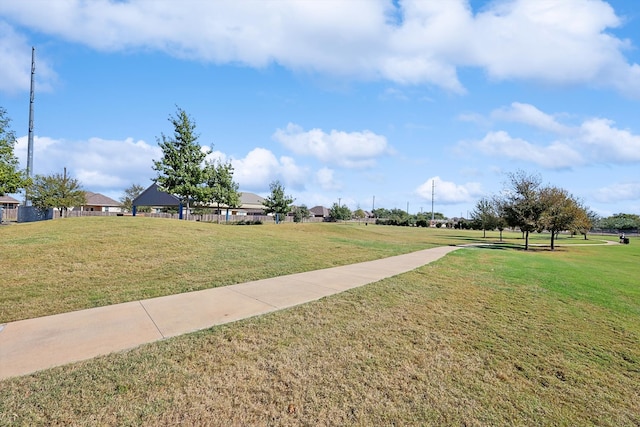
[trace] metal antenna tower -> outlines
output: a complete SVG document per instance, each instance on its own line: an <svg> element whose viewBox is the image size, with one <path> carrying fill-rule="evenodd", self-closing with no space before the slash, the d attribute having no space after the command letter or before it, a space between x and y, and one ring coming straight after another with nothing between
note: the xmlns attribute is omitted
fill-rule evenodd
<svg viewBox="0 0 640 427"><path fill-rule="evenodd" d="M35 70L35 47L32 47L31 75L30 92L29 120L28 139L28 147L27 170L27 177L31 179L33 172L33 152L34 148L33 133L34 122L33 118L34 112L34 92ZM25 192L25 206L31 206L31 200L29 199L28 192Z"/></svg>

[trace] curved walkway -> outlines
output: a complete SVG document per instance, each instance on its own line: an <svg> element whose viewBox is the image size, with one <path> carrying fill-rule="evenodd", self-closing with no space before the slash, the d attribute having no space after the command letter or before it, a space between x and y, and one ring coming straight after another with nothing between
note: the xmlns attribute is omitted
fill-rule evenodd
<svg viewBox="0 0 640 427"><path fill-rule="evenodd" d="M460 247L444 246L367 262L261 280L235 285L149 299L13 322L0 326L0 380L132 348L147 343L278 310L305 303L407 272L439 259Z"/></svg>

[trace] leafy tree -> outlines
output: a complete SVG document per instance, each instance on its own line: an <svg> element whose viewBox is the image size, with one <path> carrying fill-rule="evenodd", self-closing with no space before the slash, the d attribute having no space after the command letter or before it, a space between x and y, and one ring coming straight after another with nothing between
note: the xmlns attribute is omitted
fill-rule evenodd
<svg viewBox="0 0 640 427"><path fill-rule="evenodd" d="M143 192L145 188L138 184L132 184L131 186L124 190L124 195L120 199L122 206L125 211L131 211L133 206L133 200L139 196Z"/></svg>
<svg viewBox="0 0 640 427"><path fill-rule="evenodd" d="M304 222L305 219L309 218L311 214L307 206L304 204L294 208L294 222Z"/></svg>
<svg viewBox="0 0 640 427"><path fill-rule="evenodd" d="M382 208L377 208L372 211L373 216L376 218L389 218L391 215L390 211L388 209Z"/></svg>
<svg viewBox="0 0 640 427"><path fill-rule="evenodd" d="M365 212L360 208L357 208L353 213L353 217L359 220L359 221L365 218L366 216Z"/></svg>
<svg viewBox="0 0 640 427"><path fill-rule="evenodd" d="M546 208L545 204L541 197L540 190L541 181L539 177L534 175L529 175L522 171L508 174L509 183L500 201L499 210L508 226L520 228L524 235L525 241L525 250L528 250L529 244L529 233L538 229L540 220Z"/></svg>
<svg viewBox="0 0 640 427"><path fill-rule="evenodd" d="M154 160L153 169L158 172L157 179L158 186L161 190L175 195L181 199L186 205L188 215L191 200L199 201L205 198L205 191L203 186L206 176L203 163L208 152L203 150L197 141L199 136L195 132L195 123L187 113L178 107L175 116L170 116L169 120L174 128L174 133L171 138L163 134L157 140L164 156L159 160Z"/></svg>
<svg viewBox="0 0 640 427"><path fill-rule="evenodd" d="M483 237L486 238L486 230L493 230L497 228L499 220L499 215L495 202L487 198L483 198L478 201L474 210L471 215L473 221L478 223L479 227L483 230Z"/></svg>
<svg viewBox="0 0 640 427"><path fill-rule="evenodd" d="M264 200L263 204L265 207L265 214L274 213L276 223L279 223L281 215L285 215L291 211L291 205L295 199L285 194L285 190L282 184L278 180L271 182L270 186L271 194Z"/></svg>
<svg viewBox="0 0 640 427"><path fill-rule="evenodd" d="M640 228L640 216L634 214L618 213L606 218L603 218L600 223L601 228L620 231L631 230Z"/></svg>
<svg viewBox="0 0 640 427"><path fill-rule="evenodd" d="M205 184L206 184L204 197L205 201L217 204L218 220L219 223L220 207L221 205L225 206L227 211L227 216L230 208L235 208L240 206L240 193L238 192L239 186L233 179L233 175L234 169L230 163L223 163L219 161L216 163L208 163L205 170L206 179Z"/></svg>
<svg viewBox="0 0 640 427"><path fill-rule="evenodd" d="M85 193L78 180L67 176L66 168L64 168L64 173L51 175L47 176L37 175L29 188L30 197L33 205L39 209L58 208L60 212L60 216L63 217L65 212L71 207L84 205L86 201Z"/></svg>
<svg viewBox="0 0 640 427"><path fill-rule="evenodd" d="M555 240L560 231L569 230L580 215L582 208L579 204L566 190L555 187L548 187L540 190L540 199L545 209L539 220L538 231L546 230L550 232L551 236L551 250L555 250Z"/></svg>
<svg viewBox="0 0 640 427"><path fill-rule="evenodd" d="M329 217L334 221L344 220L348 220L352 218L352 213L350 209L345 205L340 206L335 202L331 208L330 207L329 213Z"/></svg>
<svg viewBox="0 0 640 427"><path fill-rule="evenodd" d="M10 193L14 193L28 185L25 172L19 170L19 163L17 158L14 154L14 148L16 140L14 132L10 128L10 120L7 116L6 110L0 107L0 196Z"/></svg>
<svg viewBox="0 0 640 427"><path fill-rule="evenodd" d="M598 221L598 216L596 213L585 207L581 206L581 208L578 213L578 216L574 220L569 230L573 234L581 234L584 236L584 240L587 240L587 235L588 233Z"/></svg>

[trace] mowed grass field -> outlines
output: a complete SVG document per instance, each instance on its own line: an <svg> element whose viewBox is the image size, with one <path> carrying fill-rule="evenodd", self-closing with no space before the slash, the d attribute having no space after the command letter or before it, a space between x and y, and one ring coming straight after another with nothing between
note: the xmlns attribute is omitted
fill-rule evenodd
<svg viewBox="0 0 640 427"><path fill-rule="evenodd" d="M540 247L528 252L514 249L521 241L514 233L505 245L494 248L465 248L411 272L301 306L140 347L136 349L0 382L0 425L508 425L561 425L640 426L640 245L576 246L582 239L561 239L555 253ZM239 227L157 220L83 219L1 228L3 251L8 230L39 246L42 255L48 251L46 226L74 229L78 235L93 227L104 232L103 238L122 249L163 239L148 239L150 229L163 236L177 234L203 240L196 247L224 248L204 238L209 232L264 249L255 253L273 252L251 263L248 259L225 269L228 280L203 280L202 286L217 286L285 271L292 272L386 256L436 245L496 240L497 232L484 240L479 232L333 224L286 224L278 226ZM214 269L191 260L191 269L180 277L178 260L189 261L180 251L155 252L157 265L170 264L164 271L187 284L202 273L215 274ZM75 264L62 263L51 275L71 275ZM1 302L9 314L21 305L18 298ZM59 230L58 242L71 237ZM217 258L203 255L203 264ZM35 291L24 290L24 299ZM185 251L189 244L176 244ZM279 244L258 243L263 239Z"/></svg>
<svg viewBox="0 0 640 427"><path fill-rule="evenodd" d="M483 240L481 232L460 232L449 230L387 227L359 224L268 224L257 226L239 226L137 217L85 217L0 227L0 270L2 274L0 285L0 323L94 307L221 286L386 257L440 245L496 241L499 233L491 233ZM520 233L505 233L506 241L518 248L522 242ZM562 238L566 243L584 243L581 238ZM534 237L534 242L547 244L547 235Z"/></svg>

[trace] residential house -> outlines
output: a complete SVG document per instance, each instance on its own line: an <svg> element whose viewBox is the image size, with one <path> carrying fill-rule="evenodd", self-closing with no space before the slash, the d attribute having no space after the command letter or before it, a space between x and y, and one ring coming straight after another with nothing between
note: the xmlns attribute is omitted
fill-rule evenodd
<svg viewBox="0 0 640 427"><path fill-rule="evenodd" d="M320 218L329 218L330 216L330 211L328 208L321 206L316 206L310 209L309 209L311 217Z"/></svg>
<svg viewBox="0 0 640 427"><path fill-rule="evenodd" d="M80 208L81 211L104 212L121 212L122 208L121 203L99 193L95 193L86 191L85 194L86 203Z"/></svg>
<svg viewBox="0 0 640 427"><path fill-rule="evenodd" d="M19 201L12 197L7 195L3 195L5 196L0 196L0 208L9 209L17 209L20 203Z"/></svg>

